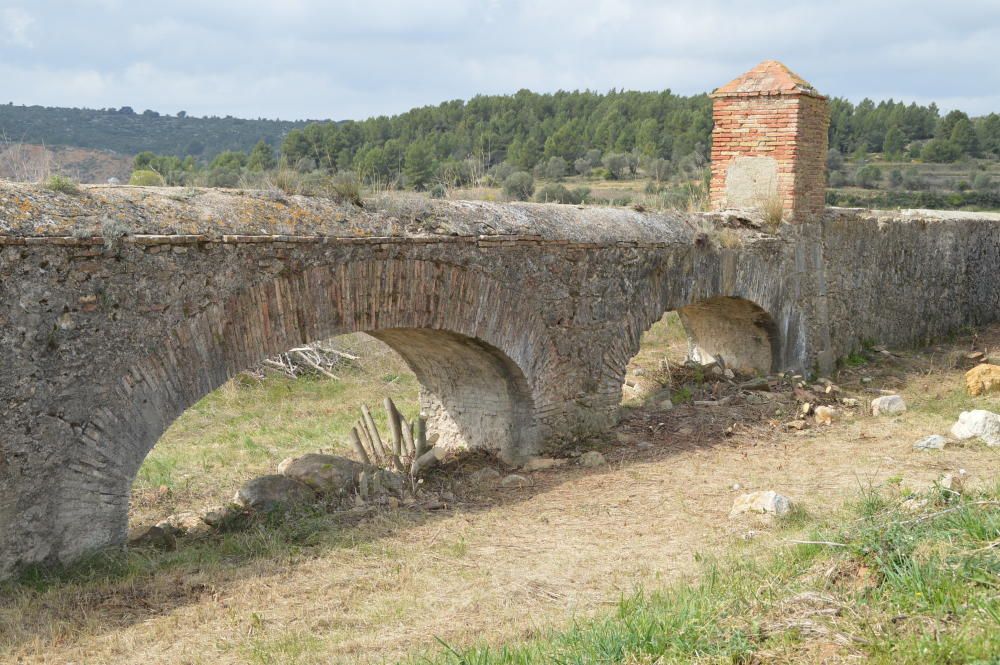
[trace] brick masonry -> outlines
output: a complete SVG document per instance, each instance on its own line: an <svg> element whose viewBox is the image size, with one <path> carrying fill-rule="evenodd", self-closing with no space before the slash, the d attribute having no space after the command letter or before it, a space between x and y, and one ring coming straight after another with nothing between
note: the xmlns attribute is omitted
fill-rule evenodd
<svg viewBox="0 0 1000 665"><path fill-rule="evenodd" d="M713 93L713 121L710 198L713 208L764 207L772 196L777 196L787 219L800 222L823 213L825 202L825 164L829 118L826 99L780 63L767 61Z"/></svg>

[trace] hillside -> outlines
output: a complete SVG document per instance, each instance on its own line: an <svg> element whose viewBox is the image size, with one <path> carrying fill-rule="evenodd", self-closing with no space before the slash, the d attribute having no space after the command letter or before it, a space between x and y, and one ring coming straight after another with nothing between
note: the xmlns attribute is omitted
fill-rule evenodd
<svg viewBox="0 0 1000 665"><path fill-rule="evenodd" d="M0 135L10 142L90 148L114 152L129 156L148 150L158 153L209 159L226 150L249 150L261 139L277 147L290 130L307 125L305 121L254 120L229 117L192 117L180 112L176 115L162 115L153 111L137 113L127 106L120 109L87 109L34 106L17 106L12 104L0 105Z"/></svg>

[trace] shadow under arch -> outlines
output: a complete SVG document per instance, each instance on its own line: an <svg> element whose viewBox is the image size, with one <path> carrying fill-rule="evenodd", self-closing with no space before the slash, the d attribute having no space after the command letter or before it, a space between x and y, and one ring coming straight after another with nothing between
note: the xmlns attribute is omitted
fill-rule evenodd
<svg viewBox="0 0 1000 665"><path fill-rule="evenodd" d="M778 371L781 357L777 325L771 315L754 302L740 297L722 296L707 299L676 309L689 340L689 356L696 361L705 362L720 360L727 367L744 374L767 374Z"/></svg>
<svg viewBox="0 0 1000 665"><path fill-rule="evenodd" d="M365 332L390 345L410 365L421 384L421 408L429 413L429 434L446 444L486 448L514 458L535 452L546 432L535 415L555 401L546 389L554 350L543 323L523 293L515 293L484 272L451 264L418 260L386 259L322 266L253 283L176 326L166 337L149 345L149 353L126 371L110 399L93 414L82 436L86 441L65 466L53 515L59 536L50 557L65 561L90 550L125 540L131 484L146 456L172 422L191 405L241 371L294 346L347 333Z"/></svg>

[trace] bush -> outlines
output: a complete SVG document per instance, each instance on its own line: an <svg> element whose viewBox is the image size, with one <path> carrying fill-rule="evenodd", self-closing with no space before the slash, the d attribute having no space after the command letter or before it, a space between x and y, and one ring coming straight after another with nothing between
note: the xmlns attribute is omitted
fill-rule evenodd
<svg viewBox="0 0 1000 665"><path fill-rule="evenodd" d="M925 188L925 183L918 171L914 166L904 171L902 184L905 189L911 191L920 190Z"/></svg>
<svg viewBox="0 0 1000 665"><path fill-rule="evenodd" d="M436 199L442 199L447 197L447 191L444 185L440 183L437 183L430 189L429 194L431 198Z"/></svg>
<svg viewBox="0 0 1000 665"><path fill-rule="evenodd" d="M352 172L342 172L333 177L330 184L330 196L339 202L346 202L359 207L363 207L361 183L356 174Z"/></svg>
<svg viewBox="0 0 1000 665"><path fill-rule="evenodd" d="M575 204L580 204L584 202L589 195L590 191L588 188L582 187L571 190L560 184L549 184L538 190L534 197L535 201L546 203Z"/></svg>
<svg viewBox="0 0 1000 665"><path fill-rule="evenodd" d="M549 179L555 180L559 180L566 176L568 171L568 164L566 160L558 156L553 156L547 162L544 169L544 176Z"/></svg>
<svg viewBox="0 0 1000 665"><path fill-rule="evenodd" d="M991 191L995 188L993 183L990 175L985 173L979 173L974 177L972 187L977 191L984 192Z"/></svg>
<svg viewBox="0 0 1000 665"><path fill-rule="evenodd" d="M152 170L140 169L133 172L130 177L129 184L139 186L164 186L164 180L159 174Z"/></svg>
<svg viewBox="0 0 1000 665"><path fill-rule="evenodd" d="M509 198L515 200L526 200L530 199L534 191L534 180L530 173L522 171L511 173L503 182L503 190L505 195Z"/></svg>
<svg viewBox="0 0 1000 665"><path fill-rule="evenodd" d="M44 187L52 191L74 195L80 192L79 186L75 181L67 177L60 175L54 175L45 180Z"/></svg>
<svg viewBox="0 0 1000 665"><path fill-rule="evenodd" d="M921 151L921 157L925 162L944 163L949 163L957 161L962 153L961 148L956 144L949 140L941 139L933 139L926 144Z"/></svg>
<svg viewBox="0 0 1000 665"><path fill-rule="evenodd" d="M901 186L904 182L904 178L902 173L899 169L895 169L891 171L889 178L889 183L892 188L897 188Z"/></svg>
<svg viewBox="0 0 1000 665"><path fill-rule="evenodd" d="M856 184L860 187L868 189L875 188L882 179L882 173L880 168L874 165L866 165L858 170L856 174Z"/></svg>

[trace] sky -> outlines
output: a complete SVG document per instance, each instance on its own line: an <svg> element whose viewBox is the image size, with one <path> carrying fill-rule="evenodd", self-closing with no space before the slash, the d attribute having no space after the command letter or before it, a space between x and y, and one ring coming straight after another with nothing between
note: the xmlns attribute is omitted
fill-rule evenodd
<svg viewBox="0 0 1000 665"><path fill-rule="evenodd" d="M711 91L765 59L779 59L828 96L934 102L944 109L959 108L975 116L1000 110L1000 0L827 0L811 2L788 0L320 0L0 0L0 103L99 108L128 106L168 113L292 119L359 119L481 94L507 94L525 88L544 93L561 89L670 89L683 95Z"/></svg>

